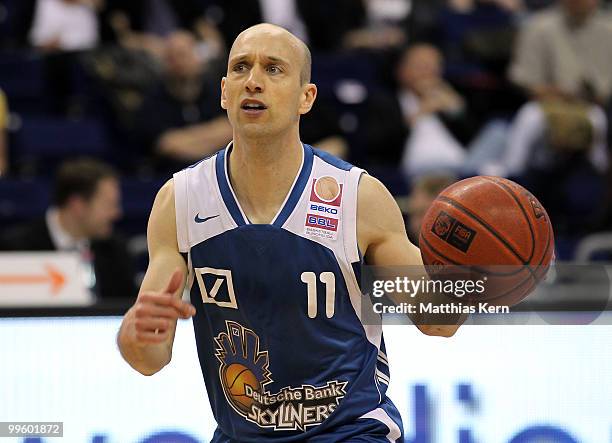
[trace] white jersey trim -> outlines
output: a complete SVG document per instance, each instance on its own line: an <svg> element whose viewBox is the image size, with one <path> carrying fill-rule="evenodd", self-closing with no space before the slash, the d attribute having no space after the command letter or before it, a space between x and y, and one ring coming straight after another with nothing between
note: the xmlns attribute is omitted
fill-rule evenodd
<svg viewBox="0 0 612 443"><path fill-rule="evenodd" d="M302 170L304 166L305 156L306 158L305 152L305 148L303 144L299 144L302 146L301 155L301 161L300 166L297 172L293 182L288 192L287 193L283 202L280 206L276 214L270 223L272 226L276 222L278 218L283 211L299 179ZM305 187L306 191L308 188L308 182ZM251 223L248 220L247 223Z"/></svg>
<svg viewBox="0 0 612 443"><path fill-rule="evenodd" d="M228 155L233 144L233 140L225 147L224 167L223 169L228 186L234 200L246 224L252 224L244 212L236 195L233 187L230 180L229 173L229 157ZM216 179L216 167L215 169L215 180L216 186L219 191L220 202L224 202L220 192ZM227 207L226 209L229 214L229 210Z"/></svg>
<svg viewBox="0 0 612 443"><path fill-rule="evenodd" d="M358 418L371 418L380 421L388 427L389 432L386 436L390 442L395 443L401 436L401 431L399 427L389 416L382 408L378 408L374 410L363 415Z"/></svg>
<svg viewBox="0 0 612 443"><path fill-rule="evenodd" d="M354 202L354 206L355 213L348 217L344 217L344 233L345 239L344 244L346 256L350 263L358 262L361 259L359 249L357 231L358 190L361 174L368 173L360 168L353 167L348 174L350 184L356 183L355 187L351 186L347 191L347 198L350 198L350 202Z"/></svg>
<svg viewBox="0 0 612 443"><path fill-rule="evenodd" d="M188 232L188 221L187 217L188 211L188 181L186 175L187 174L186 169L174 174L174 189L175 211L177 235L177 240L179 252L186 253L190 250L190 244Z"/></svg>

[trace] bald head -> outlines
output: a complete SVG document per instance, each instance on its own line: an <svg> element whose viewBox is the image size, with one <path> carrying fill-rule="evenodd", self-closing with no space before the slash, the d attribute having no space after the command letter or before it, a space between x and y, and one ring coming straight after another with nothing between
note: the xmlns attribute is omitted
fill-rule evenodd
<svg viewBox="0 0 612 443"><path fill-rule="evenodd" d="M267 23L262 23L248 28L239 34L234 41L231 48L229 58L231 59L233 54L243 41L254 39L264 36L271 36L280 41L285 42L291 49L295 51L301 62L300 77L301 84L310 83L311 79L311 70L312 62L311 53L308 47L304 42L284 28L279 26Z"/></svg>

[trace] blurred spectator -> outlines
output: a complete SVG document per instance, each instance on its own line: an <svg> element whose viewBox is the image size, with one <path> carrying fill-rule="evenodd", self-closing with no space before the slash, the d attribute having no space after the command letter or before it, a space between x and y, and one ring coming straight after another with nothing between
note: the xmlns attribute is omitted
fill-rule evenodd
<svg viewBox="0 0 612 443"><path fill-rule="evenodd" d="M522 29L510 71L511 78L530 93L533 98L564 97L579 98L605 104L612 93L612 48L609 44L612 33L612 19L606 14L599 11L599 0L561 0L558 6L533 16Z"/></svg>
<svg viewBox="0 0 612 443"><path fill-rule="evenodd" d="M406 212L406 222L407 232L410 239L415 245L418 245L420 231L423 219L430 206L441 191L455 182L456 178L452 176L444 175L425 175L417 179L413 184L411 192L408 198Z"/></svg>
<svg viewBox="0 0 612 443"><path fill-rule="evenodd" d="M369 158L380 163L386 160L397 164L402 156L401 167L404 172L409 175L435 170L458 170L463 164L466 154L463 146L469 143L474 132L474 125L464 99L442 78L443 60L440 51L430 44L415 44L404 51L396 72L399 88L395 97L378 96L373 97L368 120L367 137L370 152Z"/></svg>
<svg viewBox="0 0 612 443"><path fill-rule="evenodd" d="M214 6L208 8L208 14L215 22L223 35L226 45L230 45L238 34L248 27L263 22L271 23L284 27L306 42L313 51L327 51L340 48L347 33L364 25L365 19L365 9L362 0L336 0L332 1L322 0L216 0Z"/></svg>
<svg viewBox="0 0 612 443"><path fill-rule="evenodd" d="M108 45L82 55L80 60L85 71L97 87L90 89L91 95L96 94L101 102L109 105L108 110L112 111L109 116L111 120L118 123L118 127L128 133L132 130L134 115L137 110L142 104L145 95L158 85L161 74L161 65L148 51L125 48L118 45ZM100 114L108 109L97 107L96 114Z"/></svg>
<svg viewBox="0 0 612 443"><path fill-rule="evenodd" d="M213 65L204 63L198 55L195 38L188 32L179 31L167 38L164 55L164 75L161 87L146 96L141 107L136 116L135 133L157 155L162 157L163 165L174 167L167 164L168 158L180 163L188 163L201 158L217 150L231 140L232 130L228 120L220 106L220 74Z"/></svg>
<svg viewBox="0 0 612 443"><path fill-rule="evenodd" d="M9 116L9 112L6 97L2 90L0 88L0 177L1 177L7 174L9 170L9 157L8 146L7 131Z"/></svg>
<svg viewBox="0 0 612 443"><path fill-rule="evenodd" d="M53 206L48 209L44 218L2 233L2 244L5 249L17 251L76 251L80 253L90 288L101 298L124 297L134 297L136 293L131 260L123 241L113 234L113 223L121 216L119 183L116 174L109 166L96 161L83 159L67 162L61 166L56 175L53 198Z"/></svg>
<svg viewBox="0 0 612 443"><path fill-rule="evenodd" d="M347 33L345 40L345 47L350 48L362 48L381 49L398 48L405 45L407 38L406 29L411 6L411 0L364 0L365 4L366 18L366 23L364 27Z"/></svg>
<svg viewBox="0 0 612 443"><path fill-rule="evenodd" d="M436 36L436 30L439 16L441 12L446 6L447 0L411 0L411 6L407 24L408 30L408 39L410 42L421 41L427 41L431 42L435 40Z"/></svg>
<svg viewBox="0 0 612 443"><path fill-rule="evenodd" d="M558 0L524 0L525 6L525 7L528 11L533 12L553 6L557 1Z"/></svg>
<svg viewBox="0 0 612 443"><path fill-rule="evenodd" d="M225 56L224 41L216 28L204 15L204 4L199 0L137 0L126 2L118 0L106 0L105 6L100 14L101 32L104 45L82 58L87 71L100 87L102 100L109 103L119 130L125 133L124 138L129 138L128 134L133 130L135 113L142 106L144 98L152 93L158 85L166 67L167 41L176 32L187 30L196 38L195 49L202 63L215 62Z"/></svg>
<svg viewBox="0 0 612 443"><path fill-rule="evenodd" d="M349 145L343 134L339 124L339 117L332 105L321 96L318 96L314 105L308 113L300 117L300 133L302 141L312 145L319 149L327 152L340 158L345 159L349 158Z"/></svg>
<svg viewBox="0 0 612 443"><path fill-rule="evenodd" d="M102 7L103 0L36 0L34 13L29 35L30 44L44 55L44 73L47 92L45 98L51 112L78 117L82 114L85 100L83 91L79 91L79 65L78 58L80 54L96 47L99 41L99 31L97 17L98 9Z"/></svg>
<svg viewBox="0 0 612 443"><path fill-rule="evenodd" d="M608 165L608 156L606 143L607 119L601 105L609 101L612 90L612 20L598 10L599 0L562 0L558 6L535 15L524 27L517 45L515 57L510 69L510 78L526 90L532 100L519 111L511 128L504 164L511 176L521 174L530 166L541 162L545 166L565 158L575 160L576 156L587 156L596 171L604 172ZM541 146L544 141L553 151L534 151L535 146Z"/></svg>
<svg viewBox="0 0 612 443"><path fill-rule="evenodd" d="M101 0L38 0L30 33L30 40L33 46L45 51L69 51L91 49L97 45L99 38L96 10L101 4Z"/></svg>
<svg viewBox="0 0 612 443"><path fill-rule="evenodd" d="M601 105L608 102L612 93L612 20L599 10L599 0L563 0L555 7L536 14L526 23L518 41L515 57L509 72L511 79L524 88L532 100L520 109L510 128L503 164L509 175L521 176L547 209L557 233L575 235L586 232L595 224L601 213L601 204L604 194L604 174L608 168L609 160L606 137L607 133L607 118Z"/></svg>
<svg viewBox="0 0 612 443"><path fill-rule="evenodd" d="M442 9L438 17L437 26L433 31L432 39L441 49L446 60L445 77L468 98L472 110L482 120L490 119L492 113L504 113L513 112L520 103L514 90L508 87L506 73L508 64L511 58L513 43L516 34L518 17L522 14L524 7L522 0L448 0L446 7Z"/></svg>
<svg viewBox="0 0 612 443"><path fill-rule="evenodd" d="M102 39L108 43L119 43L122 47L138 50L144 50L158 59L163 59L165 49L165 39L173 33L182 29L188 30L198 37L198 49L202 58L211 59L223 56L224 46L221 35L216 28L205 16L205 12L202 2L197 0L183 0L179 1L165 0L132 0L128 2L116 0L107 0L106 5L101 14Z"/></svg>

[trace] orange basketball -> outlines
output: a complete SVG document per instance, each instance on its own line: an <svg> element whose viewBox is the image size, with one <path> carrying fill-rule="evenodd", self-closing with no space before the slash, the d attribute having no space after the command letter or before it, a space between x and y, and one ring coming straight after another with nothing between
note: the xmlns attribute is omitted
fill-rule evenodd
<svg viewBox="0 0 612 443"><path fill-rule="evenodd" d="M467 265L478 274L479 278L486 277L485 292L472 300L483 301L499 305L513 305L526 297L545 276L552 259L554 250L554 237L550 220L544 208L532 194L519 185L509 180L497 177L477 176L460 181L443 190L429 208L422 223L419 242L422 257L425 265Z"/></svg>
<svg viewBox="0 0 612 443"><path fill-rule="evenodd" d="M246 413L250 410L251 406L254 402L252 397L247 396L245 386L248 385L255 391L260 391L260 384L259 382L251 370L241 364L233 363L226 368L224 374L224 379L226 391L236 407Z"/></svg>

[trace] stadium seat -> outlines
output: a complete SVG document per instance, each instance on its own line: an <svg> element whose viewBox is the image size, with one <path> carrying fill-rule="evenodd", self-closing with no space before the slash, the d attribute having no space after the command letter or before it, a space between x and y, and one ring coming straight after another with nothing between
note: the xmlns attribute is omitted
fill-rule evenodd
<svg viewBox="0 0 612 443"><path fill-rule="evenodd" d="M47 180L40 179L32 180L10 180L4 179L0 181L0 226L6 227L12 224L42 216L47 208L49 201L49 184Z"/></svg>
<svg viewBox="0 0 612 443"><path fill-rule="evenodd" d="M14 145L12 151L15 161L19 164L34 162L40 165L50 162L57 162L71 156L91 156L105 159L112 146L104 124L95 119L69 120L51 117L31 117L23 116L20 129L14 135Z"/></svg>
<svg viewBox="0 0 612 443"><path fill-rule="evenodd" d="M150 179L144 179L128 177L124 177L121 182L121 186L123 198L123 202L124 216L130 217L135 216L135 217L144 216L146 220L152 207L157 192L165 182L165 179L160 179L156 178Z"/></svg>
<svg viewBox="0 0 612 443"><path fill-rule="evenodd" d="M50 203L51 184L49 179L38 178L31 180L24 180L6 179L0 180L0 226L5 227L13 224L42 216ZM122 177L121 181L123 216L119 223L123 231L129 234L142 233L145 229L149 213L152 207L155 195L164 182L166 178L145 180L131 177Z"/></svg>
<svg viewBox="0 0 612 443"><path fill-rule="evenodd" d="M23 53L19 52L3 53L0 57L0 84L7 96L14 98L27 98L40 96L44 88L44 73L43 60L39 55L28 52Z"/></svg>
<svg viewBox="0 0 612 443"><path fill-rule="evenodd" d="M319 96L333 105L339 117L339 125L350 146L349 160L356 163L363 163L365 148L363 134L359 131L365 127L362 123L366 113L369 95L373 93L378 84L376 58L364 52L353 52L355 53L314 54L315 63L313 64L312 79L317 85Z"/></svg>

